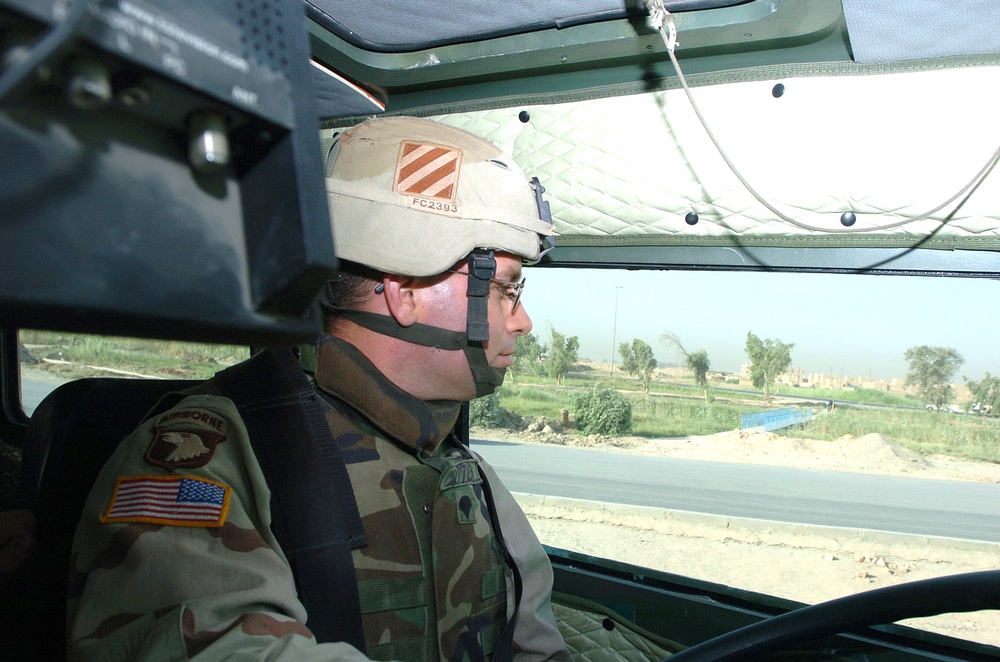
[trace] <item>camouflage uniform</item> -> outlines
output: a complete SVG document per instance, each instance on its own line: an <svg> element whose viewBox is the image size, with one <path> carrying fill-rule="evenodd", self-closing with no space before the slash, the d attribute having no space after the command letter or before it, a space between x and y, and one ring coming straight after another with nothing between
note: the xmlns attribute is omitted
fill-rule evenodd
<svg viewBox="0 0 1000 662"><path fill-rule="evenodd" d="M305 624L306 612L297 598L289 566L270 529L270 493L250 445L245 428L231 401L212 392L212 383L139 427L120 447L102 471L89 497L75 538L69 597L70 657L83 660L212 659L239 655L294 660L351 660L365 657L347 643L316 644ZM524 660L571 659L555 624L550 603L552 568L521 510L488 465L466 448L448 440L459 411L459 403L420 401L402 392L380 374L362 354L345 342L329 338L321 347L315 383L329 396L327 419L348 468L369 545L353 551L362 608L362 620L368 653L373 659L466 660L487 658L514 607L511 579L491 527L479 473L480 466L491 488L504 539L524 581L514 640L515 658ZM161 506L164 491L172 500L186 494L185 507Z"/></svg>

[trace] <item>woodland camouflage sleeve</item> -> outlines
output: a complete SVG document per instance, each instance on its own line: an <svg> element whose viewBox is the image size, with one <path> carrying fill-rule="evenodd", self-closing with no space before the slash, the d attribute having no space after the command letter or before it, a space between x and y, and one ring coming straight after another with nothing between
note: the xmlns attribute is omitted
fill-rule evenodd
<svg viewBox="0 0 1000 662"><path fill-rule="evenodd" d="M186 398L175 407L143 424L122 444L103 469L87 501L74 541L69 594L69 655L72 660L169 660L229 658L283 660L362 660L366 657L346 643L317 645L305 625L306 614L296 594L290 569L270 531L269 493L236 410L228 398L200 395Z"/></svg>
<svg viewBox="0 0 1000 662"><path fill-rule="evenodd" d="M522 510L490 465L477 454L477 458L483 467L493 495L505 544L513 557L522 577L523 591L514 637L515 659L519 662L554 660L569 662L572 658L558 629L551 605L553 574L549 560ZM513 587L508 585L508 595L514 596Z"/></svg>

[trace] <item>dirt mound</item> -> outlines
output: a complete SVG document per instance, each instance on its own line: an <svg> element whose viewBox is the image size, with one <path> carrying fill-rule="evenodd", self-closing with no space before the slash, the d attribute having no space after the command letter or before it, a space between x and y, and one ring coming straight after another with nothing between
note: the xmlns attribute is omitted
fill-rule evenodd
<svg viewBox="0 0 1000 662"><path fill-rule="evenodd" d="M848 435L832 441L787 437L771 432L737 430L704 437L693 437L706 451L716 455L727 453L747 462L873 473L912 473L932 468L934 464L917 453L905 448L879 433L867 434L859 438Z"/></svg>
<svg viewBox="0 0 1000 662"><path fill-rule="evenodd" d="M881 467L885 469L894 469L902 471L928 469L933 464L919 454L899 445L879 433L871 433L856 439L848 438L843 445L843 453L846 461L850 464L856 464L861 467Z"/></svg>

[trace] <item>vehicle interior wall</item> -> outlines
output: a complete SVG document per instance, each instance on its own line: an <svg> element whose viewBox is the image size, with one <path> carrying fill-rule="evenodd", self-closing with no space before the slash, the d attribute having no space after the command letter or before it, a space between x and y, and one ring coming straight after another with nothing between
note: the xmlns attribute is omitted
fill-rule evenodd
<svg viewBox="0 0 1000 662"><path fill-rule="evenodd" d="M442 10L491 17L492 3L412 3L416 15L400 21L398 3L373 3L377 10L358 14L354 1L305 3L307 48L321 71L305 75L322 88L305 116L260 121L278 132L253 149L226 183L189 172L187 135L158 116L143 126L118 99L103 119L68 111L56 123L64 129L38 139L42 157L54 139L71 146L67 167L41 189L58 191L59 223L47 223L43 251L48 264L56 266L68 227L76 247L100 246L81 263L97 280L77 279L65 263L44 278L57 307L28 315L20 292L0 292L0 395L3 401L0 441L20 447L28 420L22 408L18 328L34 322L50 328L259 344L302 339L316 328L315 310L305 302L334 261L326 216L316 213L315 181L307 199L268 200L268 179L279 176L287 190L298 186L283 165L316 166L322 158L311 135L316 115L320 138L377 113L424 116L477 133L501 145L545 185L559 237L557 249L535 268L643 272L836 274L944 277L960 291L963 278L1000 279L1000 188L995 171L1000 135L993 108L1000 68L996 8L987 0L958 3L917 3L897 28L911 36L901 47L867 31L890 3L826 0L675 3L679 69L671 62L664 40L638 3L592 3L593 16L565 16L579 5L564 2L544 20L463 40L467 23L456 19L458 33L389 47L351 39L349 23L333 30L319 14L418 28ZM647 607L630 613L645 627L691 642L795 606L794 602L553 549L560 586L577 594ZM869 659L997 658L997 650L887 626L882 642L868 647ZM93 225L73 222L75 188L61 185L66 179L120 189L119 173L127 174L133 191L154 179L154 195L102 199L104 189L88 190L85 198ZM38 248L33 236L6 223L0 241L12 261L19 246ZM48 86L43 95L1 117L27 126L30 113L58 97ZM0 153L10 174L15 174L20 133L0 131ZM119 242L100 243L103 223L116 228L117 214L132 214ZM133 305L133 318L113 315L100 302L109 292ZM243 236L243 210L266 202L268 212L246 219L256 230ZM303 124L311 137L293 145L278 143L294 134L288 123ZM148 215L173 200L196 214ZM670 632L663 619L682 613L700 624L689 628L679 616ZM281 228L291 228L293 237L269 251ZM201 277L218 300L196 296ZM9 269L0 289L18 287ZM137 129L120 139L113 136L121 126ZM259 156L262 170L243 179ZM134 273L153 274L136 288ZM607 322L611 299L596 315ZM288 152L301 149L311 154L300 161ZM216 211L226 218L221 225L209 220ZM977 39L956 36L975 27ZM303 217L324 221L302 226Z"/></svg>

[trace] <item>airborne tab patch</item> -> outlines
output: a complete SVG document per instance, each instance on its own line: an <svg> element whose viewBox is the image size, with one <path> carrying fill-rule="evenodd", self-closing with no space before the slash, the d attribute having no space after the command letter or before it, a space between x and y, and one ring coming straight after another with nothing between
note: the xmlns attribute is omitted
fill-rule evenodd
<svg viewBox="0 0 1000 662"><path fill-rule="evenodd" d="M439 480L439 489L443 492L456 487L480 484L482 481L478 471L478 466L475 460L469 459L462 459L457 461L453 460L449 461L446 468L441 472L441 476Z"/></svg>
<svg viewBox="0 0 1000 662"><path fill-rule="evenodd" d="M135 476L131 477L119 477L109 504L100 521L104 523L133 523L138 522L191 527L218 527L224 523L229 506L231 491L229 486L212 480L191 476Z"/></svg>
<svg viewBox="0 0 1000 662"><path fill-rule="evenodd" d="M144 458L148 463L173 471L178 468L194 468L206 465L213 457L216 446L225 440L228 423L226 418L208 410L196 408L170 410L157 418L153 428L153 438Z"/></svg>

